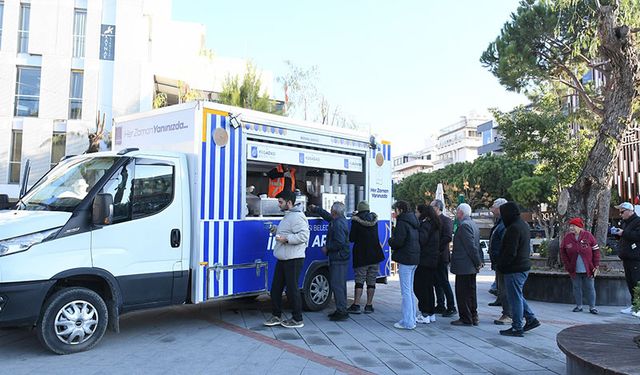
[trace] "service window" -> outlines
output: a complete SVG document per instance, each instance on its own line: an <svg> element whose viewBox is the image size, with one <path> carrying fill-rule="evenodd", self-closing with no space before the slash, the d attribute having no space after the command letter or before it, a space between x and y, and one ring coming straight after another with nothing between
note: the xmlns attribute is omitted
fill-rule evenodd
<svg viewBox="0 0 640 375"><path fill-rule="evenodd" d="M341 153L336 151L314 148L307 148L296 145L269 143L250 139L248 143L246 174L246 194L247 206L244 213L247 216L277 216L281 215L274 198L268 198L269 186L269 172L281 165L287 166L290 171L289 175L295 176L295 190L299 192L298 199L304 205L312 204L323 206L323 194L345 194L344 199L348 209L354 210L357 204L358 194L364 195L365 176L363 155L359 155L355 153ZM365 199L363 195L360 199ZM327 184L327 175L329 179Z"/></svg>

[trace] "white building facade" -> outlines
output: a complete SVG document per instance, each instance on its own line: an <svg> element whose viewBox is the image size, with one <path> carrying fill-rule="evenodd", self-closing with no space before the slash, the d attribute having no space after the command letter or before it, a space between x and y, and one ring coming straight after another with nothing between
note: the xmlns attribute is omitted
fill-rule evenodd
<svg viewBox="0 0 640 375"><path fill-rule="evenodd" d="M485 123L491 119L479 116L463 116L460 121L454 124L440 130L436 145L436 150L437 156L434 162L434 170L442 169L448 165L466 161L471 162L478 158L478 149L482 144L482 135L478 130L478 125Z"/></svg>
<svg viewBox="0 0 640 375"><path fill-rule="evenodd" d="M426 173L433 171L433 164L436 154L434 147L430 147L419 151L405 154L393 158L393 164L392 179L395 184L401 181L405 178L413 174L421 172Z"/></svg>
<svg viewBox="0 0 640 375"><path fill-rule="evenodd" d="M214 57L205 48L205 28L201 24L171 21L171 0L0 0L0 193L15 199L18 195L20 176L26 160L31 162L30 183L35 182L64 156L84 152L88 145L88 134L95 131L97 113L105 114L105 123L108 130L114 117L151 109L159 78L182 81L202 90L219 91L227 75L242 75L247 61L240 59L225 59ZM270 95L272 76L263 73L263 86Z"/></svg>

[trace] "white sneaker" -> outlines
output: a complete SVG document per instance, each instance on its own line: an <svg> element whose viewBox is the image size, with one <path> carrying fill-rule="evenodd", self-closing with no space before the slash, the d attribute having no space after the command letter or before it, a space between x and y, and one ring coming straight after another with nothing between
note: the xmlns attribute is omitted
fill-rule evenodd
<svg viewBox="0 0 640 375"><path fill-rule="evenodd" d="M436 315L434 314L427 316L427 318L430 322L431 323L435 323L436 321Z"/></svg>
<svg viewBox="0 0 640 375"><path fill-rule="evenodd" d="M636 311L638 312L632 312L631 315L636 316L634 317L640 318L640 311Z"/></svg>
<svg viewBox="0 0 640 375"><path fill-rule="evenodd" d="M416 316L416 323L425 324L429 324L431 321L429 317L430 316L424 316L421 314L420 314Z"/></svg>
<svg viewBox="0 0 640 375"><path fill-rule="evenodd" d="M632 314L633 310L632 311L632 306L628 306L630 307L620 310L620 313L625 314Z"/></svg>

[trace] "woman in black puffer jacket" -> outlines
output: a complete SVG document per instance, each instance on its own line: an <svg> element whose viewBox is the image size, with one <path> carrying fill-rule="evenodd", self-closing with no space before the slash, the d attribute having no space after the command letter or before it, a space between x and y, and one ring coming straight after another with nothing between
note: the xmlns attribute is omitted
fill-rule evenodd
<svg viewBox="0 0 640 375"><path fill-rule="evenodd" d="M434 287L436 280L436 275L439 253L440 220L433 207L422 204L416 208L416 214L420 223L419 231L420 257L420 261L415 272L413 287L414 293L418 299L418 307L419 311L416 318L417 323L427 324L435 321L435 306Z"/></svg>
<svg viewBox="0 0 640 375"><path fill-rule="evenodd" d="M402 201L398 201L393 206L396 216L396 224L392 231L392 236L389 240L389 244L392 250L392 260L399 264L398 270L402 297L402 320L394 324L394 327L400 329L414 329L416 325L416 307L412 288L415 270L420 258L420 248L418 234L419 223L414 213L410 210L407 202Z"/></svg>

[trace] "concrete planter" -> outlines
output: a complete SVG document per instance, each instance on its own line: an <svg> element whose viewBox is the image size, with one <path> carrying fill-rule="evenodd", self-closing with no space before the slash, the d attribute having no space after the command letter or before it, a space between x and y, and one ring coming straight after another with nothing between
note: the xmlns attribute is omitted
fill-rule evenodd
<svg viewBox="0 0 640 375"><path fill-rule="evenodd" d="M574 304L575 302L572 289L572 284L569 275L563 271L549 271L531 270L523 290L525 298L530 300L559 303ZM596 305L605 306L630 306L630 298L624 275L625 274L615 274L613 275L598 275L595 280L596 298Z"/></svg>

